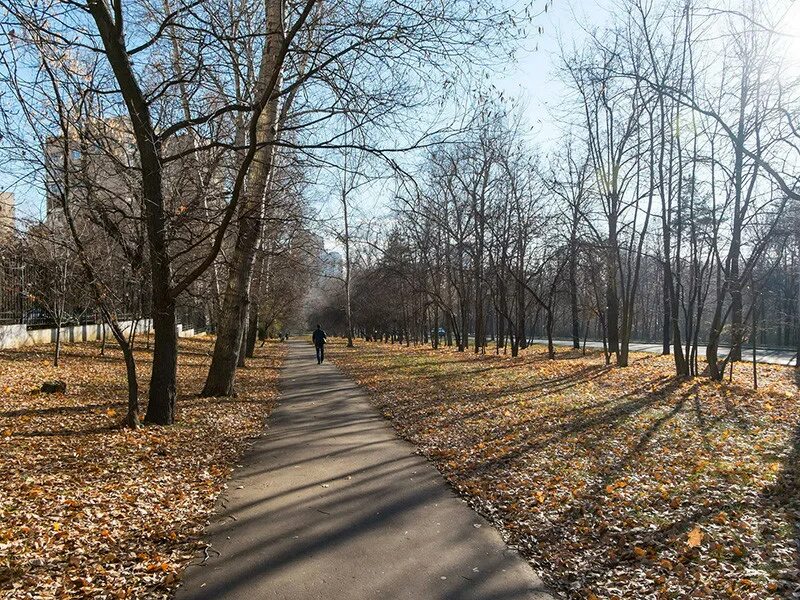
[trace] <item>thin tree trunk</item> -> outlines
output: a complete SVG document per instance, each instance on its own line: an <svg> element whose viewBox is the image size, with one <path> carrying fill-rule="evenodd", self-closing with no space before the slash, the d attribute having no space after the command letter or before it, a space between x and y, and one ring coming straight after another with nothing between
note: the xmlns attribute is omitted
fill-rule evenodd
<svg viewBox="0 0 800 600"><path fill-rule="evenodd" d="M60 319L56 324L56 335L54 357L53 366L58 368L59 364L61 345L61 324Z"/></svg>
<svg viewBox="0 0 800 600"><path fill-rule="evenodd" d="M251 280L262 227L263 216L267 200L274 153L274 143L277 133L278 99L273 95L257 122L257 141L264 145L257 151L250 168L248 188L240 212L240 224L232 259L232 265L224 293L216 343L206 382L201 395L206 396L231 396L234 391L235 374L246 324ZM279 51L284 39L282 16L282 0L267 0L267 25L268 39L264 48L259 76L259 89L263 91L279 66Z"/></svg>
<svg viewBox="0 0 800 600"><path fill-rule="evenodd" d="M154 345L153 361L148 404L145 420L150 423L162 425L173 424L175 416L176 382L177 366L177 324L174 300L161 299L154 304L153 311Z"/></svg>
<svg viewBox="0 0 800 600"><path fill-rule="evenodd" d="M615 353L619 361L620 350L619 343L619 300L617 284L618 271L617 256L618 246L616 217L612 212L609 217L609 247L607 252L606 285L606 306L605 310L609 353Z"/></svg>
<svg viewBox="0 0 800 600"><path fill-rule="evenodd" d="M580 349L580 331L578 297L577 270L577 225L575 221L579 216L579 214L574 214L572 232L570 241L569 276L570 311L571 321L573 349Z"/></svg>

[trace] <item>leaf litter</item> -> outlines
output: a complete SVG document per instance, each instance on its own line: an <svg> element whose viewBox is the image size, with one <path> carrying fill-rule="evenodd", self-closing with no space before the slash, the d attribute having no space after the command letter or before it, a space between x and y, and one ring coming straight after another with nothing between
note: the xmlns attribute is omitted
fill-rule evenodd
<svg viewBox="0 0 800 600"><path fill-rule="evenodd" d="M122 428L127 394L124 363L118 350L106 348L105 356L99 356L99 344L66 344L59 369L51 366L51 346L0 352L0 571L0 598L54 598L168 598L178 583L181 571L205 545L201 536L221 491L247 445L260 433L277 396L277 376L286 346L269 342L237 375L236 398L197 398L210 362L212 338L180 339L176 425L169 427L144 426L135 432ZM145 405L151 354L142 348L136 351L142 409ZM43 380L64 379L69 386L66 394L42 394L37 391Z"/></svg>
<svg viewBox="0 0 800 600"><path fill-rule="evenodd" d="M558 349L557 360L548 360L542 347L531 347L518 358L364 342L352 351L337 342L330 347L330 358L372 393L374 404L402 436L414 443L439 469L456 491L499 529L508 542L523 553L551 587L564 597L593 599L648 598L716 598L749 599L800 597L800 396L795 372L786 366L758 365L760 389L751 390L751 365L737 365L731 382L674 378L672 358L635 353L628 368L605 367L601 353Z"/></svg>

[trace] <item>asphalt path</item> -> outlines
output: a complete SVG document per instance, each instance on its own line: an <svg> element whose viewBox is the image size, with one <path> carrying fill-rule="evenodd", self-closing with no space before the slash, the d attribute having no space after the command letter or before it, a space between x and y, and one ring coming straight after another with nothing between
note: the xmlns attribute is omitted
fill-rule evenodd
<svg viewBox="0 0 800 600"><path fill-rule="evenodd" d="M211 544L186 571L176 599L305 599L512 600L553 600L528 563L505 544L496 530L450 490L439 472L406 442L398 438L386 421L372 408L364 392L332 364L316 365L313 348L300 340L292 340L282 375L279 405L268 420L268 430L247 455L220 500L217 514L207 531Z"/></svg>

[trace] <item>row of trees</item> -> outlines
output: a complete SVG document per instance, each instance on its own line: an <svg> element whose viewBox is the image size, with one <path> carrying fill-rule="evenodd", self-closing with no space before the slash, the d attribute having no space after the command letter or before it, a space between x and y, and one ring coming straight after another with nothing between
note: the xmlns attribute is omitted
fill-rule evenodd
<svg viewBox="0 0 800 600"><path fill-rule="evenodd" d="M393 229L383 242L381 253L365 251L357 271L353 309L363 335L439 343L439 329L461 350L486 351L490 339L514 355L536 334L548 338L551 357L555 335L571 338L576 349L587 336L602 338L608 362L627 367L631 339L661 341L665 355L672 352L677 376L697 375L704 369L697 349L705 345L710 378L721 380L730 364L740 359L745 343L795 347L800 346L800 161L800 91L785 39L770 24L775 16L759 4L744 1L735 12L696 7L693 2L625 2L626 13L611 28L594 34L584 48L564 52L560 72L573 94L564 103L564 142L550 157L538 157L520 125L519 109L499 101L477 103L470 135L430 151L418 177L400 182ZM377 289L384 301L373 301Z"/></svg>
<svg viewBox="0 0 800 600"><path fill-rule="evenodd" d="M76 2L0 0L0 84L3 88L2 153L17 175L47 198L48 214L39 232L65 247L89 284L94 304L111 328L129 367L129 425L139 422L134 352L117 319L121 290L119 275L122 264L148 298L142 302L154 325L153 362L145 420L166 426L175 420L178 306L188 298L206 299L217 338L203 395L232 395L236 369L253 347L259 318L291 302L302 286L299 265L315 243L305 222L309 214L303 191L319 169L331 167L331 154L351 147L392 165L397 150L421 148L448 128L439 114L428 114L427 107L440 106L476 70L506 52L533 14L528 5L511 12L488 1L300 0L81 0ZM296 277L275 278L288 271Z"/></svg>

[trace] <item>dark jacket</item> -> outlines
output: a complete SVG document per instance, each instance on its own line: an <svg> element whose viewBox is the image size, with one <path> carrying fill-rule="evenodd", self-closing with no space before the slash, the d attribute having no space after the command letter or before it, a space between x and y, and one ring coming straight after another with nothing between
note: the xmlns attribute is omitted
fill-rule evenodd
<svg viewBox="0 0 800 600"><path fill-rule="evenodd" d="M318 346L324 345L326 340L326 335L324 331L320 329L318 329L313 332L312 336L312 340L315 345Z"/></svg>

